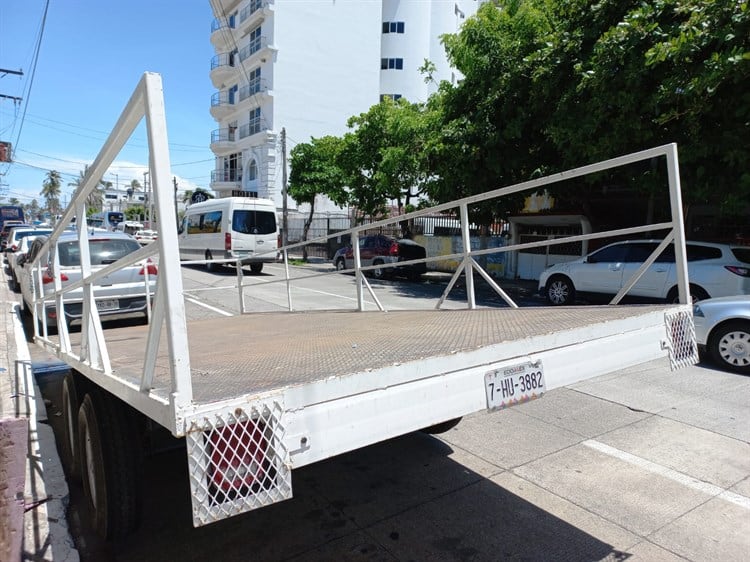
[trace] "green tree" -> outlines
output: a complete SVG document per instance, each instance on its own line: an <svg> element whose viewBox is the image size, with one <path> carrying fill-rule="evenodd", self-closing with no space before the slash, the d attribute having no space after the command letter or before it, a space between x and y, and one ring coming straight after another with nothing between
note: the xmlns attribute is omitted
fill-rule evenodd
<svg viewBox="0 0 750 562"><path fill-rule="evenodd" d="M101 179L94 188L89 193L86 197L85 203L87 208L87 215L101 210L104 198L104 193L102 187L104 187L104 183ZM66 185L73 187L77 190L81 187L88 172L89 166L85 165L84 170L80 171L78 177Z"/></svg>
<svg viewBox="0 0 750 562"><path fill-rule="evenodd" d="M201 193L208 199L213 199L214 195L205 189L198 186L195 190L186 190L184 191L181 199L182 203L190 204L194 193Z"/></svg>
<svg viewBox="0 0 750 562"><path fill-rule="evenodd" d="M290 156L291 173L289 178L288 193L297 203L305 203L310 205L309 213L304 223L302 240L306 241L315 210L315 202L318 195L325 195L337 205L342 206L348 202L349 195L345 188L345 174L338 164L344 141L340 137L326 136L321 138L311 138L311 142L297 144L292 150ZM303 246L303 259L307 260L307 247Z"/></svg>
<svg viewBox="0 0 750 562"><path fill-rule="evenodd" d="M430 113L425 105L408 103L404 98L397 101L387 99L371 107L368 112L350 118L348 125L353 131L344 135L344 146L338 162L345 172L350 190L351 203L356 206L361 217L367 216L376 217L387 214L390 202L395 201L400 211L409 205L424 193L430 177L428 154L426 148L430 131Z"/></svg>
<svg viewBox="0 0 750 562"><path fill-rule="evenodd" d="M42 185L42 189L40 193L45 200L47 209L50 214L55 215L59 213L60 204L59 199L61 191L61 176L59 172L55 170L51 170L46 175Z"/></svg>

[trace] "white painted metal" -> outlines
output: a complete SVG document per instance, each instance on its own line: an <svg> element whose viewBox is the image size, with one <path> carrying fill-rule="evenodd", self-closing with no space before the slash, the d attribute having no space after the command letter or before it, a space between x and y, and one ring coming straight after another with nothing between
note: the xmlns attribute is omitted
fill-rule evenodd
<svg viewBox="0 0 750 562"><path fill-rule="evenodd" d="M59 337L53 341L44 327L37 341L96 383L179 436L189 435L189 466L196 503L196 525L211 521L291 496L291 484L284 478L266 490L242 496L215 510L217 498L207 482L211 453L207 433L249 419L262 418L273 427L268 440L278 444L269 454L279 470L299 466L484 408L484 375L488 370L523 361L543 360L548 389L667 354L690 337L682 323L669 334L677 339L676 343L666 338L664 310L652 311L599 325L559 331L527 340L497 342L470 350L420 358L403 364L396 362L384 367L275 388L260 395L254 388L240 388L218 400L196 404L194 398L183 284L177 246L177 229L163 228L157 241L93 273L87 258L82 266L83 279L74 285L84 287L84 325L80 352L74 351L63 319L58 321ZM676 147L667 145L421 210L349 230L353 247L358 311L365 311L364 286L369 291L380 310L384 309L363 273L379 267L392 267L447 258L443 256L362 268L359 239L367 231L440 211L460 210L463 250L454 256L461 264L438 303L439 308L463 270L466 280L468 309L476 309L473 278L474 268L512 307L516 305L474 258L493 253L657 230L667 230L664 247L673 236L679 266L680 301L686 303L687 278ZM671 222L533 243L480 250L471 250L468 211L473 204L527 190L537 190L543 186L655 157L667 157L672 214ZM157 289L138 381L121 379L113 370L93 297L92 285L109 272L158 253ZM117 123L50 239L52 249L64 227L75 215L84 216L86 198L142 119L146 120L151 181L158 215L165 225L175 224L161 79L157 74L145 73ZM160 344L167 346L169 381L167 397L154 389ZM289 309L293 310L288 252L302 243L280 248L283 257ZM35 319L44 314L41 284L42 270L37 267L35 273L40 298L32 306ZM243 273L236 263L240 310L245 312ZM85 228L79 225L78 234L83 258L89 257ZM54 298L62 313L64 291L57 280ZM305 337L289 333L285 338Z"/></svg>

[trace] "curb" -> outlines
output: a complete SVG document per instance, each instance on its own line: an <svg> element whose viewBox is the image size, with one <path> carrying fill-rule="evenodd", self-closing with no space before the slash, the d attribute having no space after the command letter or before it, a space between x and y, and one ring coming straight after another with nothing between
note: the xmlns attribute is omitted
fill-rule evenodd
<svg viewBox="0 0 750 562"><path fill-rule="evenodd" d="M19 307L14 295L10 293L6 283L0 286L0 298L3 302L0 341L4 356L0 358L0 363L5 362L7 370L0 386L0 417L25 419L28 423L28 445L27 449L24 494L23 545L18 560L78 562L80 559L69 531L66 514L69 497L69 492L51 428L47 423L47 412L34 378L29 350L19 313Z"/></svg>

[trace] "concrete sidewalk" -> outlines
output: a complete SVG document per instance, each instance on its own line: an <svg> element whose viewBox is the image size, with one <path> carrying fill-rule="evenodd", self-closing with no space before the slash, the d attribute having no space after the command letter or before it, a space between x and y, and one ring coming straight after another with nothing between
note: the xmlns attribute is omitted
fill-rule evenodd
<svg viewBox="0 0 750 562"><path fill-rule="evenodd" d="M24 539L13 541L14 546L21 545L20 553L15 547L8 561L23 560L76 562L79 557L69 533L66 518L68 490L52 430L46 422L47 413L34 379L29 351L19 314L17 296L8 289L7 281L0 284L0 300L2 304L0 315L0 420L26 420L28 424L28 443L17 447L17 451L26 451L25 489L15 500L24 512L23 521L5 520L1 523L11 537L22 531Z"/></svg>

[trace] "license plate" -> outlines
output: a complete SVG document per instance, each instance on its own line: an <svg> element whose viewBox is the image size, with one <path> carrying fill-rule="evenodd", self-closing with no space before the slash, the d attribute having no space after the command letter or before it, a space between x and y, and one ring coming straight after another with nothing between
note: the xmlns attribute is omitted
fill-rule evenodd
<svg viewBox="0 0 750 562"><path fill-rule="evenodd" d="M501 368L490 371L485 374L485 387L487 399L487 409L492 410L499 410L538 398L545 392L545 380L541 360L535 363L527 362Z"/></svg>
<svg viewBox="0 0 750 562"><path fill-rule="evenodd" d="M116 299L109 299L105 300L96 300L97 311L108 311L115 310L119 308L119 301Z"/></svg>

